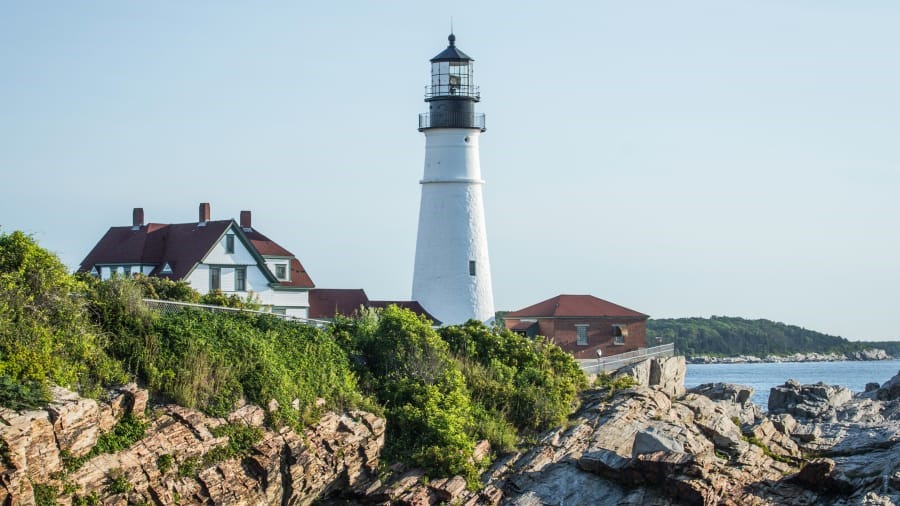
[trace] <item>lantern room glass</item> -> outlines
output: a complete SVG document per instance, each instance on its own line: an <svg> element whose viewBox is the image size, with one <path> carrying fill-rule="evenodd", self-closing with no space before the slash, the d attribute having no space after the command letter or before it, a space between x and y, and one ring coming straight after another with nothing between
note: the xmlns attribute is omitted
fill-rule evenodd
<svg viewBox="0 0 900 506"><path fill-rule="evenodd" d="M439 61L432 64L431 96L477 96L477 91L474 86L473 71L473 61Z"/></svg>

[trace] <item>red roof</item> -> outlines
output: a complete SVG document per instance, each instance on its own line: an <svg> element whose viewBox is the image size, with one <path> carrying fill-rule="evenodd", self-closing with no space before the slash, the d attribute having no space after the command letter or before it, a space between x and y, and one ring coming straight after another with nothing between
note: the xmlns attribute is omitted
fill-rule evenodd
<svg viewBox="0 0 900 506"><path fill-rule="evenodd" d="M312 288L314 283L299 261L288 251L262 234L252 229L248 231L239 228L233 220L206 221L203 227L198 223L164 224L152 223L138 227L111 227L80 264L79 271L84 273L99 264L144 264L157 265L149 275L183 279L199 263L226 231L232 226L246 236L251 246L260 256L279 256L290 257L291 281L280 282L277 286L303 288ZM172 274L160 274L165 263L171 267Z"/></svg>
<svg viewBox="0 0 900 506"><path fill-rule="evenodd" d="M317 319L330 319L336 315L351 316L357 313L360 307L371 308L383 308L393 304L413 312L419 315L423 315L434 323L439 325L440 321L427 312L418 301L370 301L363 289L326 289L319 288L309 291L309 318Z"/></svg>
<svg viewBox="0 0 900 506"><path fill-rule="evenodd" d="M293 257L294 255L261 233L251 228L249 229L242 229L242 230L260 254L264 256L276 256Z"/></svg>
<svg viewBox="0 0 900 506"><path fill-rule="evenodd" d="M233 222L229 220L207 221L204 227L196 223L170 224L152 223L138 227L111 227L81 263L79 271L86 272L98 264L155 264L156 268L150 274L156 276L167 262L173 271L165 276L181 280L201 260Z"/></svg>
<svg viewBox="0 0 900 506"><path fill-rule="evenodd" d="M590 295L559 295L525 308L504 314L504 318L555 317L630 317L649 318L649 316L641 313Z"/></svg>
<svg viewBox="0 0 900 506"><path fill-rule="evenodd" d="M351 316L358 311L360 307L367 307L369 300L363 289L325 289L319 288L309 291L309 307L308 314L309 318L329 319L337 315Z"/></svg>

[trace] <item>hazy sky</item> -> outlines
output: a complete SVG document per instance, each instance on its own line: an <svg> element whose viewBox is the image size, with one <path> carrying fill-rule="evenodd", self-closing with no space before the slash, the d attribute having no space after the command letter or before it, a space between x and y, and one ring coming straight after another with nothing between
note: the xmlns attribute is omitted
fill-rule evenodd
<svg viewBox="0 0 900 506"><path fill-rule="evenodd" d="M488 129L480 144L496 309L517 309L561 293L588 293L658 317L726 315L769 318L855 339L900 339L900 4L895 0L854 0L454 2L106 1L48 2L0 0L0 228L30 232L74 269L109 226L131 224L131 208L143 206L148 222L196 221L198 202L211 202L213 219L226 219L250 208L256 228L297 254L319 287L364 288L372 298L408 298L411 286L425 137L416 130L431 58L446 47L451 15L459 47L473 58Z"/></svg>

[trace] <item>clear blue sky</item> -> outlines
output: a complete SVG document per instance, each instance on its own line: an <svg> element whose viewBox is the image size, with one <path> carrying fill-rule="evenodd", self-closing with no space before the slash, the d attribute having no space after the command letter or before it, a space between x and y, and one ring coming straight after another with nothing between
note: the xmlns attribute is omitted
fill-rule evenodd
<svg viewBox="0 0 900 506"><path fill-rule="evenodd" d="M489 129L480 142L496 308L517 309L560 293L589 293L658 317L726 315L769 318L855 339L900 339L900 29L900 3L893 0L844 1L812 0L698 1L338 2L116 1L42 2L0 0L0 227L28 231L74 269L109 226L130 224L132 207L144 207L148 222L194 221L199 202L210 202L214 219L236 217L241 209L252 209L256 227L298 255L319 287L364 288L372 298L409 298L425 140L416 128L431 57L444 49L452 15L459 47L474 58Z"/></svg>

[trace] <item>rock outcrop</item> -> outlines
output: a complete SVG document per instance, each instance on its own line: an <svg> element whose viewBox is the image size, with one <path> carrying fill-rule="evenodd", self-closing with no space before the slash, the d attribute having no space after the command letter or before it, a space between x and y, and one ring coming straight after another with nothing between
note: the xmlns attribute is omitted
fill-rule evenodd
<svg viewBox="0 0 900 506"><path fill-rule="evenodd" d="M785 385L781 412L767 414L750 402L753 391L747 387L722 383L703 385L679 395L663 385L682 375L675 361L655 366L658 371L669 371L669 378L651 380L649 361L622 371L641 383L610 397L608 392L596 390L585 392L581 409L571 418L569 426L548 433L530 450L501 458L485 476L485 483L504 492L503 505L570 504L897 504L900 500L900 432L891 420L900 420L900 409L875 397L888 396L896 383L889 382L876 391L852 397L845 389L823 385ZM806 461L802 456L814 451L821 457Z"/></svg>
<svg viewBox="0 0 900 506"><path fill-rule="evenodd" d="M57 490L59 505L80 502L110 504L307 504L335 490L355 492L362 495L377 483L376 470L384 440L385 420L367 412L326 413L317 424L300 433L287 429L273 431L263 427L264 410L248 404L235 411L225 420L173 405L157 406L149 417L145 436L130 447L116 453L93 456L76 469L66 471L61 456L68 458L89 455L100 434L109 431L124 414L143 417L148 394L132 385L114 393L109 403L85 399L63 389L53 390L53 400L47 410L19 413L0 408L0 441L6 447L0 467L0 504L35 505L35 488ZM215 437L211 430L228 422L239 422L261 428L263 436L247 456L207 462L202 458L228 442L228 437Z"/></svg>
<svg viewBox="0 0 900 506"><path fill-rule="evenodd" d="M224 505L365 504L435 505L662 504L900 504L900 375L859 395L827 384L803 385L791 381L772 390L768 414L752 403L752 388L724 383L707 384L685 391L683 358L655 358L621 371L633 385L616 391L598 388L583 392L580 407L565 426L547 432L521 451L499 456L482 476L482 487L473 490L462 476L428 480L423 471L398 465L376 472L385 435L385 420L366 412L326 413L317 424L299 433L286 429L275 431L264 427L265 409L246 404L222 419L173 405L157 406L148 412L146 435L130 447L112 455L90 453L99 437L125 415L145 416L147 393L131 385L113 393L107 402L96 402L57 388L49 409L19 413L0 408L0 504L33 505L36 494L57 489L59 504L220 504ZM248 454L238 458L204 459L229 442L216 428L227 423L241 423L261 429L263 435ZM476 461L492 454L485 440L476 446ZM65 470L65 463L80 456L87 461L77 469Z"/></svg>

